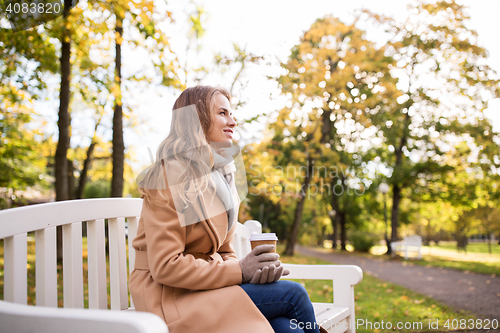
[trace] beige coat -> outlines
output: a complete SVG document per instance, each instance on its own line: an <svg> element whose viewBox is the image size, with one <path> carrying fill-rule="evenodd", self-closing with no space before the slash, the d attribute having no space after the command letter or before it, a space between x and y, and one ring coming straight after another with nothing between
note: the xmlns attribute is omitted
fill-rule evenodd
<svg viewBox="0 0 500 333"><path fill-rule="evenodd" d="M135 267L130 276L130 291L136 310L152 312L164 319L171 333L232 333L236 332L245 333L272 333L273 329L243 289L238 286L242 281L242 273L232 245L236 224L228 231L228 218L225 212L197 223L184 226L180 224L171 193L167 188L167 199L162 206L155 206L145 199L138 228L138 235L132 243L137 252ZM201 196L201 208L208 212L212 208L220 210L223 204L220 200L207 200ZM183 167L177 162L169 162L167 172L181 172Z"/></svg>

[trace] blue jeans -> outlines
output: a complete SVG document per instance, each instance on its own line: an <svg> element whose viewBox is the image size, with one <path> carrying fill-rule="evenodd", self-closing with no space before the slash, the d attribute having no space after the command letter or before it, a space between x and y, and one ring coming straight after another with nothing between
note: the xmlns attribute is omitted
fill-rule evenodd
<svg viewBox="0 0 500 333"><path fill-rule="evenodd" d="M240 286L248 295L261 312L268 320L276 333L284 333L288 332L299 333L319 333L319 326L316 322L313 307L306 290L300 283L283 280L268 284L244 284Z"/></svg>

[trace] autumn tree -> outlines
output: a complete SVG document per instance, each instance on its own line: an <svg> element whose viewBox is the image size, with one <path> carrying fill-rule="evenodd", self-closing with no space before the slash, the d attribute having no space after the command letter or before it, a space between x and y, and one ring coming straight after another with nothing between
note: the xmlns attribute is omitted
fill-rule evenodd
<svg viewBox="0 0 500 333"><path fill-rule="evenodd" d="M49 42L49 37L43 27L33 27L34 23L29 17L24 18L19 15L15 15L12 29L0 28L0 169L2 170L0 178L0 187L7 189L7 193L15 194L19 190L25 190L26 187L44 183L43 179L46 173L47 161L42 152L43 133L31 124L34 114L33 103L42 97L46 84L43 76L49 73L55 73L59 70L55 46ZM1 1L0 7L3 11L9 2ZM3 208L10 203L10 199L2 203Z"/></svg>
<svg viewBox="0 0 500 333"><path fill-rule="evenodd" d="M389 179L392 190L391 241L396 241L398 237L399 214L401 199L411 191L430 191L433 187L428 185L449 169L444 162L444 155L452 144L454 138L467 134L468 125L474 127L478 120L484 117L483 112L491 98L499 95L498 79L496 73L486 65L487 51L478 44L477 33L467 27L468 14L466 8L453 1L439 1L435 3L421 2L415 5L410 5L407 19L403 22L369 13L369 17L373 18L382 25L390 37L384 48L385 54L395 59L397 63L391 67L391 74L398 79L398 88L401 94L393 108L376 119L376 125L383 134L384 139L380 153L382 161L390 171Z"/></svg>
<svg viewBox="0 0 500 333"><path fill-rule="evenodd" d="M330 16L316 21L301 39L300 43L293 48L289 60L282 65L287 73L278 78L282 90L289 98L291 107L280 112L285 130L276 130L274 141L279 142L292 142L294 153L301 156L296 161L307 167L303 180L301 195L297 203L295 216L291 233L287 243L286 254L293 254L293 247L297 236L307 189L311 183L315 168L324 167L322 174L317 175L326 185L335 214L331 215L333 228L337 232L336 221L340 223L341 247L345 251L346 241L346 225L350 214L357 210L350 206L356 201L351 198L355 189L358 193L364 192L365 185L357 172L366 163L363 159L363 145L370 136L368 129L372 123L372 119L384 106L387 99L397 96L394 87L394 81L388 74L388 66L393 60L385 56L383 51L376 48L374 44L366 39L364 32L357 27L357 20L348 25ZM282 154L288 154L282 149Z"/></svg>

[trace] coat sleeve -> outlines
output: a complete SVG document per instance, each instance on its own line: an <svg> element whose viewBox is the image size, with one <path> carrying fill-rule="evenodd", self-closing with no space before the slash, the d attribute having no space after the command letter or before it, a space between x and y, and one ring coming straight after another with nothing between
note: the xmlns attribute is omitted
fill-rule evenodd
<svg viewBox="0 0 500 333"><path fill-rule="evenodd" d="M236 224L230 232L226 238L226 239L219 249L218 253L219 253L224 261L231 260L235 260L239 261L235 253L233 245L232 245L234 237L234 233L236 228Z"/></svg>

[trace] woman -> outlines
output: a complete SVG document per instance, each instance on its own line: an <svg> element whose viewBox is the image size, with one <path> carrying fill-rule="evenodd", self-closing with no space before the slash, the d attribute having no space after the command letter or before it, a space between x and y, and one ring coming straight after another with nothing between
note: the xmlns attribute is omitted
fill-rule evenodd
<svg viewBox="0 0 500 333"><path fill-rule="evenodd" d="M152 312L164 319L172 333L204 332L208 333L233 332L263 333L282 332L319 332L318 327L308 330L291 329L316 324L311 303L305 290L300 284L288 281L278 281L281 276L288 274L278 259L279 255L270 252L275 248L271 245L260 245L240 261L235 255L232 243L240 200L235 186L232 141L233 130L236 125L232 117L229 93L224 89L205 86L198 86L184 90L175 103L170 133L160 146L157 153L157 161L147 172L143 180L139 183L144 200L137 236L132 243L136 253L135 268L130 277L130 290L136 310Z"/></svg>

